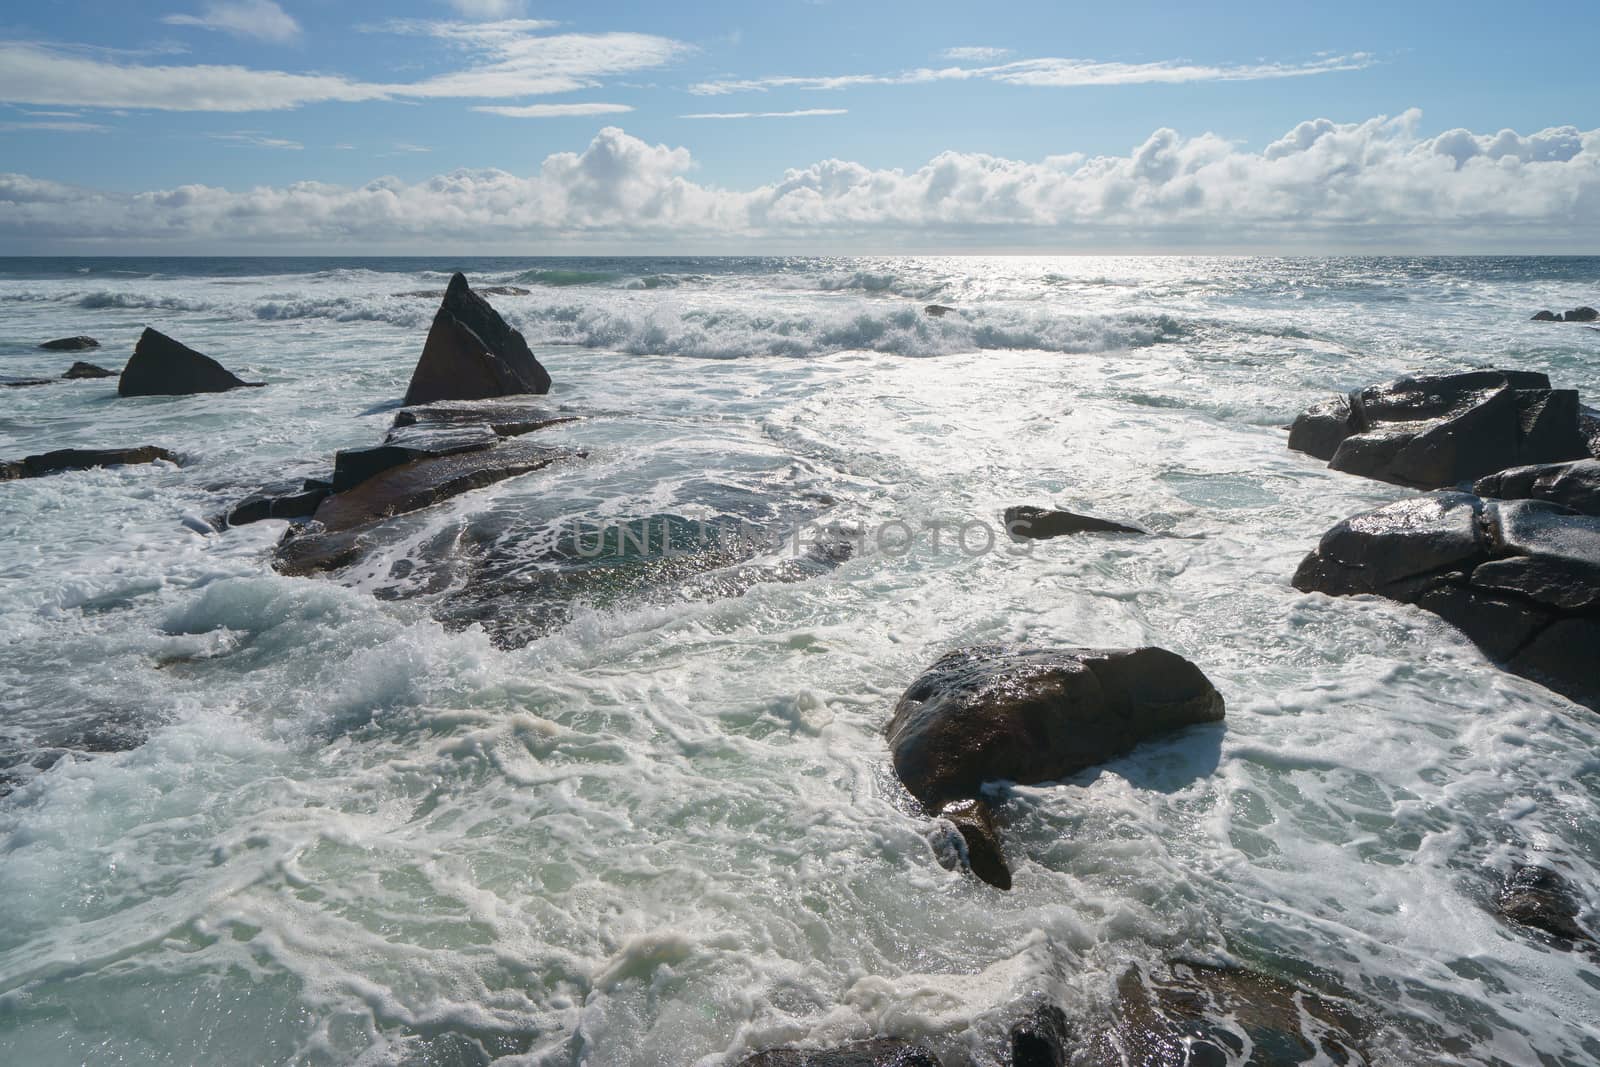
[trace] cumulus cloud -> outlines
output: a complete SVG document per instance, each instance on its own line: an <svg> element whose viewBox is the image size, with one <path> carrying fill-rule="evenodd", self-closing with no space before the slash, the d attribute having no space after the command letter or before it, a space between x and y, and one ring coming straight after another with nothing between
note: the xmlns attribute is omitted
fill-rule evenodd
<svg viewBox="0 0 1600 1067"><path fill-rule="evenodd" d="M763 118L781 118L831 116L848 114L848 109L836 108L816 108L785 111L753 112L731 112L695 113L680 115L680 119L705 120L721 120Z"/></svg>
<svg viewBox="0 0 1600 1067"><path fill-rule="evenodd" d="M206 5L200 15L174 14L165 16L162 21L171 25L189 26L224 32L237 36L278 43L290 42L299 36L301 29L297 21L272 0L220 0Z"/></svg>
<svg viewBox="0 0 1600 1067"><path fill-rule="evenodd" d="M476 106L471 110L507 117L520 118L575 117L632 112L633 108L629 105L597 102L563 104L542 104L511 106L492 105Z"/></svg>
<svg viewBox="0 0 1600 1067"><path fill-rule="evenodd" d="M313 103L405 98L503 98L571 91L597 86L601 77L661 66L692 49L679 41L642 33L541 33L554 24L537 20L514 19L480 23L404 21L384 25L388 31L432 36L470 57L465 68L408 83L368 83L333 74L303 74L220 65L148 65L119 62L66 49L21 42L0 42L0 99L13 103L86 107L235 112L279 110Z"/></svg>
<svg viewBox="0 0 1600 1067"><path fill-rule="evenodd" d="M1323 56L1304 64L1266 63L1239 65L1210 65L1165 61L1138 63L1105 62L1070 58L1035 58L977 67L920 68L896 73L817 76L770 76L751 79L716 80L692 84L689 91L698 95L715 95L786 88L813 90L837 90L866 85L906 85L944 81L985 80L1015 85L1061 87L1163 83L1172 84L1206 81L1250 81L1306 76L1364 69L1376 61L1366 52L1342 56Z"/></svg>
<svg viewBox="0 0 1600 1067"><path fill-rule="evenodd" d="M969 245L1016 248L1287 247L1310 251L1360 247L1518 248L1590 246L1600 237L1600 131L1560 127L1529 134L1456 131L1422 137L1415 112L1358 123L1305 122L1257 152L1207 133L1188 137L1164 128L1118 155L1063 154L1029 162L976 153L945 152L913 170L885 169L834 159L789 171L771 183L736 191L691 181L693 161L688 149L644 142L613 127L602 130L582 152L553 154L530 176L495 170L460 170L412 184L389 178L356 187L310 182L235 191L200 185L128 195L84 189L20 175L0 175L0 238L15 247L205 246L221 249L485 246L488 242L585 246L601 236L659 249L691 241L834 244L935 248Z"/></svg>

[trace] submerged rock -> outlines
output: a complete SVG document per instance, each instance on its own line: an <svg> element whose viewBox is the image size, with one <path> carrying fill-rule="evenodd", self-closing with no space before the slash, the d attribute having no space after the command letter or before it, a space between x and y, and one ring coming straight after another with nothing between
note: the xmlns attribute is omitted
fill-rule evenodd
<svg viewBox="0 0 1600 1067"><path fill-rule="evenodd" d="M1046 539L1081 533L1121 533L1144 534L1148 531L1106 519L1076 514L1067 511L1046 509L1029 506L1012 506L1003 513L1007 532L1015 539Z"/></svg>
<svg viewBox="0 0 1600 1067"><path fill-rule="evenodd" d="M126 397L164 395L186 395L226 391L246 387L261 387L266 383L252 383L241 380L212 359L151 328L146 328L140 338L133 355L122 372L118 388L119 395Z"/></svg>
<svg viewBox="0 0 1600 1067"><path fill-rule="evenodd" d="M737 1067L941 1067L938 1059L925 1047L893 1039L875 1039L824 1050L772 1049L757 1053L741 1061Z"/></svg>
<svg viewBox="0 0 1600 1067"><path fill-rule="evenodd" d="M1600 459L1585 459L1562 463L1518 467L1485 477L1474 484L1473 491L1477 496L1505 499L1533 499L1549 501L1588 515L1600 515Z"/></svg>
<svg viewBox="0 0 1600 1067"><path fill-rule="evenodd" d="M1406 378L1332 399L1298 416L1290 430L1289 448L1328 460L1330 468L1397 484L1428 489L1448 487L1514 466L1564 461L1589 456L1587 443L1580 427L1577 391L1552 389L1546 375L1527 372L1488 370L1449 375Z"/></svg>
<svg viewBox="0 0 1600 1067"><path fill-rule="evenodd" d="M1576 892L1560 874L1548 868L1528 865L1520 867L1513 872L1500 891L1496 903L1497 911L1512 922L1540 930L1566 942L1591 942L1595 939L1576 921L1581 909Z"/></svg>
<svg viewBox="0 0 1600 1067"><path fill-rule="evenodd" d="M904 693L886 730L897 776L918 800L935 812L951 801L978 797L984 784L999 781L1034 783L1056 780L1129 752L1141 742L1193 724L1219 721L1224 717L1224 699L1195 665L1159 647L1124 650L1066 649L1009 649L981 646L954 651L942 657Z"/></svg>
<svg viewBox="0 0 1600 1067"><path fill-rule="evenodd" d="M63 379L72 380L117 377L118 373L84 361L77 361L62 375Z"/></svg>
<svg viewBox="0 0 1600 1067"><path fill-rule="evenodd" d="M0 377L0 386L11 388L27 387L48 385L54 383L55 379L22 378Z"/></svg>
<svg viewBox="0 0 1600 1067"><path fill-rule="evenodd" d="M989 804L981 799L968 799L947 803L938 813L954 826L962 840L962 857L967 868L982 881L1001 890L1011 890L1012 878L999 841L999 836Z"/></svg>
<svg viewBox="0 0 1600 1067"><path fill-rule="evenodd" d="M1036 1008L1014 1026L1010 1033L1010 1058L1008 1067L1066 1067L1072 1047L1073 1030L1063 1011L1054 1005L1047 1004Z"/></svg>
<svg viewBox="0 0 1600 1067"><path fill-rule="evenodd" d="M100 347L97 339L84 335L62 338L41 343L38 347L44 350L67 351L77 351L93 349Z"/></svg>
<svg viewBox="0 0 1600 1067"><path fill-rule="evenodd" d="M148 445L122 449L65 449L26 457L19 461L0 463L0 481L36 477L60 472L121 465L144 464L160 461L180 462L176 455L160 447Z"/></svg>
<svg viewBox="0 0 1600 1067"><path fill-rule="evenodd" d="M511 328L483 298L471 290L463 274L454 274L429 331L425 346L404 398L407 406L446 400L474 400L520 394L543 394L549 391L551 378L530 351L521 333Z"/></svg>
<svg viewBox="0 0 1600 1067"><path fill-rule="evenodd" d="M1577 702L1600 708L1600 676L1594 669L1596 649L1600 647L1600 517L1579 514L1557 504L1537 500L1487 501L1465 493L1442 492L1387 505L1336 524L1299 566L1292 581L1297 590L1335 595L1374 594L1422 607L1458 627L1490 657L1510 671L1539 682Z"/></svg>
<svg viewBox="0 0 1600 1067"><path fill-rule="evenodd" d="M929 304L924 309L924 313L929 316L937 318L942 317L946 314L955 312L956 308L937 304Z"/></svg>

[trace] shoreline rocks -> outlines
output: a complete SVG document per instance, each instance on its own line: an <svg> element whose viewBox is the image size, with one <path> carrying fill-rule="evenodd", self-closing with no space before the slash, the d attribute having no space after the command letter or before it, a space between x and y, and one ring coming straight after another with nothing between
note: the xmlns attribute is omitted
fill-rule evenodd
<svg viewBox="0 0 1600 1067"><path fill-rule="evenodd" d="M179 463L179 457L166 449L147 445L121 449L64 449L26 457L18 461L0 463L0 481L39 477L62 472L110 466L145 464L160 461Z"/></svg>
<svg viewBox="0 0 1600 1067"><path fill-rule="evenodd" d="M225 369L220 363L147 326L119 379L118 392L122 397L187 395L228 391L233 389L263 387L265 383L245 382Z"/></svg>
<svg viewBox="0 0 1600 1067"><path fill-rule="evenodd" d="M43 350L62 351L79 351L92 349L100 347L99 342L94 338L84 335L60 338L41 343L38 348Z"/></svg>
<svg viewBox="0 0 1600 1067"><path fill-rule="evenodd" d="M404 398L407 406L450 400L477 400L514 395L547 393L552 383L549 374L533 355L521 333L511 328L484 298L472 291L463 273L453 275L434 320Z"/></svg>

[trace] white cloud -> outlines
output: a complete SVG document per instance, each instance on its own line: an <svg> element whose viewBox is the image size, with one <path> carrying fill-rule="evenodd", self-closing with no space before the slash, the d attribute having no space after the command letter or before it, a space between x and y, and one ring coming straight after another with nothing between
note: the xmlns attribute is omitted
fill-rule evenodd
<svg viewBox="0 0 1600 1067"><path fill-rule="evenodd" d="M430 147L408 142L395 142L392 147L394 153L430 153L433 149Z"/></svg>
<svg viewBox="0 0 1600 1067"><path fill-rule="evenodd" d="M680 119L707 120L718 120L764 118L781 118L843 115L848 113L848 109L825 109L819 108L787 111L759 112L696 113L680 115Z"/></svg>
<svg viewBox="0 0 1600 1067"><path fill-rule="evenodd" d="M271 137L259 131L246 130L227 133L215 133L207 135L212 139L243 147L257 147L281 150L303 150L303 143L291 140Z"/></svg>
<svg viewBox="0 0 1600 1067"><path fill-rule="evenodd" d="M0 131L42 131L88 133L108 132L110 127L101 124L83 121L49 120L45 121L22 121L0 122Z"/></svg>
<svg viewBox="0 0 1600 1067"><path fill-rule="evenodd" d="M0 175L0 242L37 247L349 248L504 247L533 239L589 247L600 237L665 249L699 240L770 247L783 241L928 248L1291 248L1299 250L1591 247L1600 239L1600 131L1560 127L1529 134L1450 131L1423 138L1415 112L1358 123L1306 122L1258 152L1217 137L1158 130L1124 155L1066 154L1028 161L949 151L913 170L879 169L835 159L788 171L777 181L744 190L720 189L689 180L693 161L688 149L649 144L614 128L603 129L581 153L557 153L527 177L496 170L461 170L411 184L388 178L355 188L314 182L236 191L197 185L131 195L82 189L20 175Z"/></svg>
<svg viewBox="0 0 1600 1067"><path fill-rule="evenodd" d="M979 67L920 68L896 73L817 76L772 76L750 79L712 80L691 85L689 91L698 95L714 95L785 88L813 90L836 90L864 85L906 85L941 81L984 80L1016 85L1054 87L1262 80L1359 70L1372 66L1376 60L1366 52L1342 56L1324 56L1303 64L1265 63L1225 66L1171 62L1123 63L1064 58L1037 58Z"/></svg>
<svg viewBox="0 0 1600 1067"><path fill-rule="evenodd" d="M360 82L335 74L302 74L219 65L157 66L122 63L37 44L0 41L0 100L16 103L85 107L234 112L277 110L324 102L348 102L401 98L505 98L594 88L601 77L658 67L691 50L689 46L667 38L637 33L539 34L553 24L532 19L481 23L405 22L388 24L389 31L427 34L473 56L463 69L408 83L391 84Z"/></svg>
<svg viewBox="0 0 1600 1067"><path fill-rule="evenodd" d="M1012 53L1011 49L999 47L981 46L962 46L944 49L940 54L941 58L958 61L992 61L1004 58Z"/></svg>
<svg viewBox="0 0 1600 1067"><path fill-rule="evenodd" d="M206 5L200 15L174 14L165 16L162 21L167 24L197 27L277 43L292 41L299 36L301 29L297 21L272 0L218 0Z"/></svg>
<svg viewBox="0 0 1600 1067"><path fill-rule="evenodd" d="M504 19L521 13L525 7L524 0L450 0L451 5L464 17L476 19Z"/></svg>
<svg viewBox="0 0 1600 1067"><path fill-rule="evenodd" d="M507 117L520 118L573 117L624 113L633 111L632 106L612 103L587 102L566 104L542 104L511 106L476 106L472 110Z"/></svg>

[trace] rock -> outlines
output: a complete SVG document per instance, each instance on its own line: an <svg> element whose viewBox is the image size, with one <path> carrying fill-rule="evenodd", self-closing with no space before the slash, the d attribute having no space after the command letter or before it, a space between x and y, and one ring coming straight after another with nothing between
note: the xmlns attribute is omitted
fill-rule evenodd
<svg viewBox="0 0 1600 1067"><path fill-rule="evenodd" d="M757 1053L741 1061L738 1067L940 1067L939 1060L925 1047L893 1039L873 1039L825 1050L772 1049Z"/></svg>
<svg viewBox="0 0 1600 1067"><path fill-rule="evenodd" d="M11 388L39 386L53 384L54 379L21 378L0 378L0 386Z"/></svg>
<svg viewBox="0 0 1600 1067"><path fill-rule="evenodd" d="M89 336L79 335L79 336L55 339L42 343L38 347L44 350L69 351L78 351L92 349L100 347L97 340Z"/></svg>
<svg viewBox="0 0 1600 1067"><path fill-rule="evenodd" d="M429 427L406 428L390 432L382 445L367 448L342 450L336 453L331 485L334 492L344 492L388 469L423 458L486 450L499 443L500 437L486 425L469 424L464 426L439 428Z"/></svg>
<svg viewBox="0 0 1600 1067"><path fill-rule="evenodd" d="M1120 533L1147 534L1146 530L1105 519L1075 514L1067 511L1046 509L1029 506L1013 506L1004 511L1004 521L1008 533L1015 540L1052 538L1079 533Z"/></svg>
<svg viewBox="0 0 1600 1067"><path fill-rule="evenodd" d="M1587 306L1581 306L1565 313L1564 322L1588 323L1600 320L1600 310Z"/></svg>
<svg viewBox="0 0 1600 1067"><path fill-rule="evenodd" d="M1576 921L1581 909L1576 892L1559 873L1548 868L1528 865L1517 868L1507 880L1496 899L1497 911L1505 918L1520 925L1540 930L1566 942L1593 942L1594 938Z"/></svg>
<svg viewBox="0 0 1600 1067"><path fill-rule="evenodd" d="M277 495L261 493L245 498L230 511L224 520L227 526L238 526L270 519L290 520L311 517L320 505L331 493L331 487L324 487L289 494Z"/></svg>
<svg viewBox="0 0 1600 1067"><path fill-rule="evenodd" d="M1166 650L1020 649L981 646L949 652L912 684L899 701L887 730L896 772L911 794L935 812L951 801L977 797L986 782L1036 783L1056 780L1128 752L1140 742L1192 724L1219 721L1224 715L1224 700L1196 666Z"/></svg>
<svg viewBox="0 0 1600 1067"><path fill-rule="evenodd" d="M63 379L71 380L82 379L95 379L111 377L117 377L118 373L87 362L77 361L62 375Z"/></svg>
<svg viewBox="0 0 1600 1067"><path fill-rule="evenodd" d="M1425 608L1459 628L1490 657L1513 672L1535 680L1578 702L1600 709L1600 680L1592 668L1600 627L1600 520L1542 500L1485 501L1469 494L1445 492L1393 503L1348 519L1332 528L1299 567L1292 581L1296 589L1337 595L1376 594Z"/></svg>
<svg viewBox="0 0 1600 1067"><path fill-rule="evenodd" d="M1066 1067L1072 1043L1072 1028L1063 1011L1054 1005L1047 1004L1037 1008L1012 1028L1010 1035L1010 1054L1009 1067Z"/></svg>
<svg viewBox="0 0 1600 1067"><path fill-rule="evenodd" d="M1564 321L1562 316L1547 310L1542 310L1532 315L1532 321L1559 322Z"/></svg>
<svg viewBox="0 0 1600 1067"><path fill-rule="evenodd" d="M531 295L531 291L520 287L505 285L507 286L491 286L479 288L474 292L484 296L496 295L501 296L524 296ZM440 300L446 295L447 290L418 290L396 293L392 295L403 298L422 298Z"/></svg>
<svg viewBox="0 0 1600 1067"><path fill-rule="evenodd" d="M0 464L0 480L38 477L59 472L120 465L143 464L158 461L179 462L178 457L165 449L149 445L122 449L65 449L27 457L22 460Z"/></svg>
<svg viewBox="0 0 1600 1067"><path fill-rule="evenodd" d="M1333 469L1418 488L1445 488L1514 466L1579 459L1590 455L1580 425L1580 407L1576 391L1552 389L1546 375L1527 372L1491 370L1448 375L1404 378L1320 403L1298 417L1290 430L1289 447L1326 460Z"/></svg>
<svg viewBox="0 0 1600 1067"><path fill-rule="evenodd" d="M1361 1046L1369 1027L1342 1002L1249 970L1178 963L1160 978L1131 968L1119 981L1115 1024L1093 1042L1083 1063L1097 1067L1136 1065L1183 1067L1226 1067L1231 1064L1272 1067L1317 1063L1356 1067L1370 1062Z"/></svg>
<svg viewBox="0 0 1600 1067"><path fill-rule="evenodd" d="M924 311L926 315L937 318L942 317L946 314L956 312L955 308L947 306L935 304L925 306Z"/></svg>
<svg viewBox="0 0 1600 1067"><path fill-rule="evenodd" d="M265 383L245 383L212 359L151 328L146 328L120 378L118 392L123 397L166 395L184 395L218 392L244 387L262 387Z"/></svg>
<svg viewBox="0 0 1600 1067"><path fill-rule="evenodd" d="M1555 464L1535 465L1515 468L1487 476L1474 483L1473 492L1481 497L1546 500L1588 515L1600 515L1600 461L1592 458Z"/></svg>
<svg viewBox="0 0 1600 1067"><path fill-rule="evenodd" d="M940 816L953 824L963 841L964 860L968 869L983 882L1002 890L1011 890L1012 878L999 842L999 837L989 805L983 799L968 799L948 803L939 811Z"/></svg>
<svg viewBox="0 0 1600 1067"><path fill-rule="evenodd" d="M517 436L562 423L576 421L578 416L562 414L544 407L536 407L521 403L490 400L483 401L443 402L420 407L402 409L394 418L393 427L397 429L421 425L435 425L442 426L477 423L487 425L502 437Z"/></svg>
<svg viewBox="0 0 1600 1067"><path fill-rule="evenodd" d="M550 377L530 351L521 333L509 327L487 302L471 290L463 274L454 274L432 325L405 397L407 407L444 400L474 400L520 394L543 394L549 391Z"/></svg>

